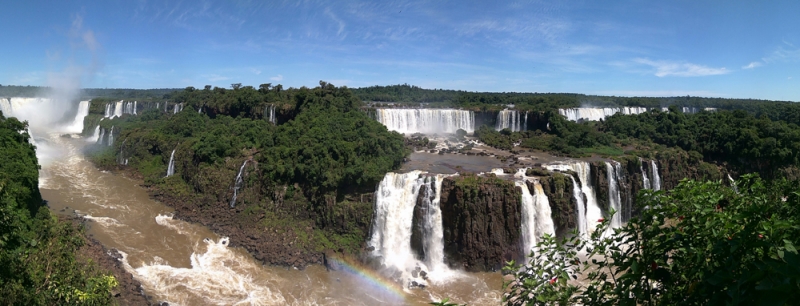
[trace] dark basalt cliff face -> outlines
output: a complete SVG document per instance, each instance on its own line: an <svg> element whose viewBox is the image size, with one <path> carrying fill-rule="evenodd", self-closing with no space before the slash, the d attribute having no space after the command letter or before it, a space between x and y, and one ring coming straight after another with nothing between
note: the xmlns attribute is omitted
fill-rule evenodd
<svg viewBox="0 0 800 306"><path fill-rule="evenodd" d="M519 260L523 258L520 243L521 214L520 205L521 189L515 186L513 182L501 180L494 177L480 177L472 175L447 178L443 181L441 195L442 225L443 223L445 251L449 264L454 267L462 267L468 271L476 271L499 270L507 260Z"/></svg>
<svg viewBox="0 0 800 306"><path fill-rule="evenodd" d="M573 184L569 177L565 174L559 173L553 173L549 176L540 178L540 183L546 196L547 196L551 207L552 216L556 230L556 235L560 237L565 235L571 229L576 228L576 202L572 192L573 188ZM529 188L531 191L533 187L529 182Z"/></svg>

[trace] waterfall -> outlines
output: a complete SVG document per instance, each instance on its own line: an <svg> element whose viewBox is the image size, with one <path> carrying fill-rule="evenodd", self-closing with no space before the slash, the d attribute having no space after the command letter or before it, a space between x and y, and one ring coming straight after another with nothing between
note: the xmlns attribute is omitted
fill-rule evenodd
<svg viewBox="0 0 800 306"><path fill-rule="evenodd" d="M658 168L656 163L654 159L650 161L651 171L652 175L653 175L652 188L655 192L661 190L661 180L658 172Z"/></svg>
<svg viewBox="0 0 800 306"><path fill-rule="evenodd" d="M440 198L442 182L445 175L439 174L435 176L428 176L424 178L425 191L423 203L423 208L426 213L423 220L425 237L423 239L425 243L423 244L426 264L431 271L448 271L449 269L444 262L444 245L443 238L442 217L440 205Z"/></svg>
<svg viewBox="0 0 800 306"><path fill-rule="evenodd" d="M121 101L116 102L114 109L114 117L121 117L124 111L123 107L124 101L120 100Z"/></svg>
<svg viewBox="0 0 800 306"><path fill-rule="evenodd" d="M89 111L90 103L89 101L80 101L76 115L71 124L65 128L65 132L76 134L83 132L83 124L84 118L88 115Z"/></svg>
<svg viewBox="0 0 800 306"><path fill-rule="evenodd" d="M230 204L231 208L235 207L235 203L237 198L238 190L242 187L243 183L242 174L245 167L248 161L249 160L245 160L245 161L240 168L240 170L235 180L233 188L234 192L232 199Z"/></svg>
<svg viewBox="0 0 800 306"><path fill-rule="evenodd" d="M521 234L524 256L525 254L526 259L537 242L536 227L536 211L534 198L529 191L526 180L515 181L515 185L520 187L522 191L521 202L521 211L522 215L521 222L522 225Z"/></svg>
<svg viewBox="0 0 800 306"><path fill-rule="evenodd" d="M171 154L168 166L166 177L172 176L174 173L174 157L175 149L174 149ZM236 191L235 189L234 194L234 200L235 202ZM238 175L241 175L241 171L240 169L240 174ZM238 181L238 176L237 178L237 183Z"/></svg>
<svg viewBox="0 0 800 306"><path fill-rule="evenodd" d="M423 133L433 134L438 133L455 133L458 129L462 129L469 133L474 132L474 113L466 110L446 109L376 109L376 119L390 130L404 134Z"/></svg>
<svg viewBox="0 0 800 306"><path fill-rule="evenodd" d="M10 100L5 98L0 98L0 110L3 114L3 115L7 117L11 116L13 109Z"/></svg>
<svg viewBox="0 0 800 306"><path fill-rule="evenodd" d="M270 104L266 106L265 105L264 118L266 119L270 122L274 124L276 124L275 108L275 104Z"/></svg>
<svg viewBox="0 0 800 306"><path fill-rule="evenodd" d="M133 115L137 115L137 101L134 101L133 104L133 109L132 113Z"/></svg>
<svg viewBox="0 0 800 306"><path fill-rule="evenodd" d="M590 233L594 231L597 225L597 220L602 218L602 213L597 203L595 191L591 185L591 174L589 162L576 162L571 164L570 165L572 170L576 172L580 181L581 191L585 199L585 203L586 207L585 214L586 233Z"/></svg>
<svg viewBox="0 0 800 306"><path fill-rule="evenodd" d="M555 236L555 227L552 218L552 214L549 201L543 190L541 185L538 180L534 180L534 192L532 196L528 187L528 179L524 178L521 180L515 181L515 185L520 187L522 191L521 204L521 211L522 215L521 222L522 242L524 255L528 258L528 255L538 242L538 238L547 234Z"/></svg>
<svg viewBox="0 0 800 306"><path fill-rule="evenodd" d="M534 205L536 213L536 229L537 237L541 237L547 234L555 237L555 226L552 217L551 207L548 199L539 181L535 179L534 184Z"/></svg>
<svg viewBox="0 0 800 306"><path fill-rule="evenodd" d="M643 181L643 189L651 189L651 185L647 173L644 168L642 164L644 161L640 159L640 169L642 173Z"/></svg>
<svg viewBox="0 0 800 306"><path fill-rule="evenodd" d="M176 103L173 108L173 114L177 114L178 112L182 111L183 107L183 103Z"/></svg>
<svg viewBox="0 0 800 306"><path fill-rule="evenodd" d="M373 224L371 237L368 243L373 249L373 255L379 257L383 266L402 273L404 287L412 281L424 284L424 280L412 276L411 272L418 269L426 271L428 277L434 281L446 280L452 273L444 262L444 248L440 204L441 183L445 175L427 176L425 172L416 170L408 173L387 173L380 183L376 192L375 209L375 218ZM421 210L426 212L423 222L423 246L425 255L424 262L417 259L411 247L414 209L421 189L427 190L423 197Z"/></svg>
<svg viewBox="0 0 800 306"><path fill-rule="evenodd" d="M610 162L605 162L607 173L607 178L609 186L608 191L609 200L608 201L610 209L615 211L615 213L611 218L609 229L618 228L622 226L622 210L619 181L620 181L621 167L620 163L614 162L613 166Z"/></svg>
<svg viewBox="0 0 800 306"><path fill-rule="evenodd" d="M528 123L528 111L526 111L524 117L522 130L525 131L527 131Z"/></svg>
<svg viewBox="0 0 800 306"><path fill-rule="evenodd" d="M587 223L585 213L585 207L583 195L580 186L576 181L574 177L570 175L571 180L573 185L573 196L576 200L577 212L577 217L576 222L578 229L579 234L582 236L588 236Z"/></svg>
<svg viewBox="0 0 800 306"><path fill-rule="evenodd" d="M639 114L649 111L644 107L632 107L610 108L588 108L582 107L580 108L559 109L559 114L566 117L569 121L579 121L583 120L590 121L598 121L617 113L621 113L626 115Z"/></svg>
<svg viewBox="0 0 800 306"><path fill-rule="evenodd" d="M105 129L101 129L100 128L98 124L98 129L100 129L100 130L100 134L98 138L97 143L102 144L103 144L104 139L105 135Z"/></svg>
<svg viewBox="0 0 800 306"><path fill-rule="evenodd" d="M109 132L107 145L109 146L113 145L114 138L113 134L114 128L113 125L111 129Z"/></svg>
<svg viewBox="0 0 800 306"><path fill-rule="evenodd" d="M88 138L87 139L88 142L94 142L96 143L101 136L100 127L101 126L97 125L94 130L94 132L92 136Z"/></svg>
<svg viewBox="0 0 800 306"><path fill-rule="evenodd" d="M520 120L520 115L518 111L505 109L498 113L496 126L495 129L499 131L507 128L514 132L526 130L527 124L527 111L523 121Z"/></svg>

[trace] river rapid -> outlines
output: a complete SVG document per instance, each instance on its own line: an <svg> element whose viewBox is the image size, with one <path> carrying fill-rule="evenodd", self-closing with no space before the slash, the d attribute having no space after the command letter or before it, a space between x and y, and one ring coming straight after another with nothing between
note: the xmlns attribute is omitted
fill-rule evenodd
<svg viewBox="0 0 800 306"><path fill-rule="evenodd" d="M337 271L327 271L324 266L314 265L302 270L284 267L266 266L256 261L243 249L229 247L227 238L218 236L205 227L172 218L172 209L151 199L138 181L116 174L100 171L85 159L82 152L90 145L86 140L49 134L37 139L37 155L47 155L41 157L40 190L53 212L68 215L76 214L88 220L88 233L109 249L117 249L123 256L123 265L142 285L146 294L158 301L164 301L174 305L423 305L448 296L455 301L472 305L495 305L500 303L502 278L501 273L475 273L457 272L457 276L441 283L433 283L429 288L408 290L383 278L376 272L356 265Z"/></svg>

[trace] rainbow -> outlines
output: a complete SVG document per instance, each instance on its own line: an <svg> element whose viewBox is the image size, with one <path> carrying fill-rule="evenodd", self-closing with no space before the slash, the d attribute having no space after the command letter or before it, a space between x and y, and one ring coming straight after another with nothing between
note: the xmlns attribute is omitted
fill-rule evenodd
<svg viewBox="0 0 800 306"><path fill-rule="evenodd" d="M402 286L372 270L357 263L348 261L341 258L330 258L329 256L328 261L341 268L341 271L355 277L357 281L367 287L362 289L371 289L383 299L386 299L387 304L405 304L407 294Z"/></svg>

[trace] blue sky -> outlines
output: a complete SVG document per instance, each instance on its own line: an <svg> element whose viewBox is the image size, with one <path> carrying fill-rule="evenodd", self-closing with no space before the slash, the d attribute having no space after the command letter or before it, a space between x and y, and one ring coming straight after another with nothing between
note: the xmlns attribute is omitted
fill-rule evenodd
<svg viewBox="0 0 800 306"><path fill-rule="evenodd" d="M86 87L159 88L213 85L227 88L232 83L257 86L263 83L282 84L286 87L315 86L319 80L352 87L409 83L425 88L441 88L474 91L567 92L610 95L647 96L686 95L800 101L800 1L336 1L29 1L5 3L0 11L0 84L29 85L59 85L64 83Z"/></svg>

